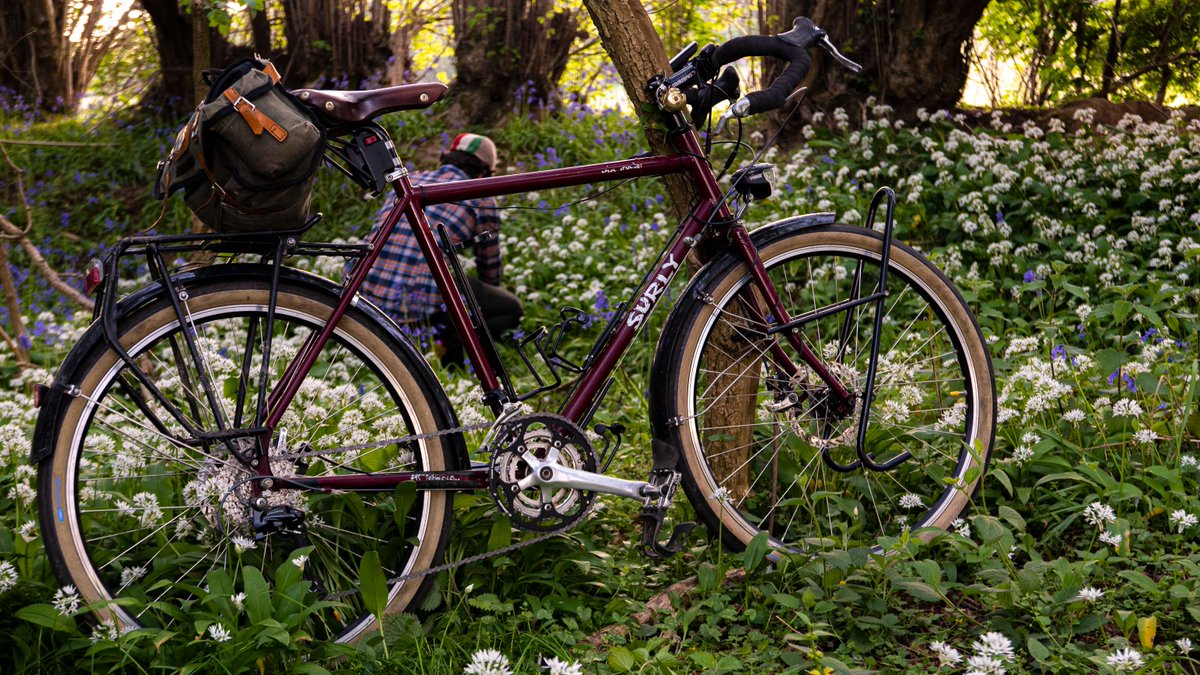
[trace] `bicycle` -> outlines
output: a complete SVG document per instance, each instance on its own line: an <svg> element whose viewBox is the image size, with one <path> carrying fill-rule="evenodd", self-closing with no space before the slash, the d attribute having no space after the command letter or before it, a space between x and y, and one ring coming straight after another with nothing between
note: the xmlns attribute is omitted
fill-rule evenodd
<svg viewBox="0 0 1200 675"><path fill-rule="evenodd" d="M894 200L881 190L867 220L887 201L884 231L836 224L830 213L793 216L748 233L740 220L748 204L771 193L769 165L754 163L733 174L729 191L721 190L685 106L690 101L697 124L720 99L734 102L717 124L779 107L810 66L808 48L818 46L853 67L812 22L800 18L781 36L745 36L697 53L695 43L671 60L672 73L648 82L676 153L431 185L413 185L384 129L372 120L384 114L432 106L447 89L436 83L355 92L299 91L328 124L331 163L369 192L393 189L397 199L374 240L363 245L302 242L299 231L138 237L122 240L88 276L97 293L95 322L66 358L52 386L37 389L40 408L31 459L39 468L40 521L52 567L107 619L129 626L170 624L211 570L267 565L299 549L309 551L303 573L318 595L344 604L318 612L327 638L354 642L376 623L356 589L362 552L376 549L386 564L389 613L416 608L437 572L476 558L442 564L456 491L487 492L515 527L541 534L500 552L558 535L585 520L597 492L639 500L642 548L651 557L675 553L694 524L678 524L664 542L660 530L680 484L704 525L735 549L764 532L777 552L803 552L923 528L945 528L966 509L982 478L994 438L996 407L990 356L970 309L948 279L917 251L892 239ZM698 197L632 296L621 304L581 364L557 353L564 331L581 320L577 309L520 342L520 354L538 386L518 394L474 305L449 241L424 219L424 204L670 174L684 174ZM495 420L463 426L430 367L397 325L355 294L379 247L404 215L416 234ZM611 373L691 254L702 263L667 318L654 356L649 389L654 468L646 481L605 475L621 444L621 426L595 423L599 449L585 435L613 381ZM742 97L720 66L746 56L782 56L789 68L769 89ZM291 256L340 256L355 260L342 285L283 265ZM171 274L166 256L200 250L257 258ZM118 298L118 262L144 255L155 283ZM564 384L564 375L575 381L558 414L521 413L521 401ZM466 446L469 431L487 434L475 453Z"/></svg>

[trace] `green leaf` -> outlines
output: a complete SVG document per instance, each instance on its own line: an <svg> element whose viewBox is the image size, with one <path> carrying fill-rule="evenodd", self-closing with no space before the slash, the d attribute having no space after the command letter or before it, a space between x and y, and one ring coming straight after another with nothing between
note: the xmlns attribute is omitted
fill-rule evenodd
<svg viewBox="0 0 1200 675"><path fill-rule="evenodd" d="M1000 516L1006 521L1018 532L1024 532L1026 527L1026 523L1023 517L1014 509L1008 506L1002 505L997 509Z"/></svg>
<svg viewBox="0 0 1200 675"><path fill-rule="evenodd" d="M636 662L632 653L624 647L617 646L610 651L607 660L609 667L618 673L630 672L634 669Z"/></svg>
<svg viewBox="0 0 1200 675"><path fill-rule="evenodd" d="M1135 570L1123 570L1118 572L1118 576L1127 580L1139 588L1144 593L1156 596L1160 594L1156 582L1142 572Z"/></svg>
<svg viewBox="0 0 1200 675"><path fill-rule="evenodd" d="M388 594L388 588L379 557L378 551L370 550L365 553L360 561L359 578L363 602L367 610L381 620L387 604Z"/></svg>
<svg viewBox="0 0 1200 675"><path fill-rule="evenodd" d="M245 605L248 616L253 624L259 623L267 619L271 615L270 593L267 583L261 572L256 567L246 566L243 570L243 582L246 594Z"/></svg>
<svg viewBox="0 0 1200 675"><path fill-rule="evenodd" d="M19 608L16 612L17 617L34 624L45 627L57 632L77 634L79 631L72 617L64 616L51 605L42 603Z"/></svg>
<svg viewBox="0 0 1200 675"><path fill-rule="evenodd" d="M1113 317L1116 323L1122 323L1127 319L1134 309L1134 304L1126 300L1117 300L1113 306Z"/></svg>
<svg viewBox="0 0 1200 675"><path fill-rule="evenodd" d="M745 568L748 572L755 570L765 557L769 549L768 532L762 531L755 535L751 540L746 548L744 560Z"/></svg>
<svg viewBox="0 0 1200 675"><path fill-rule="evenodd" d="M405 521L408 515L416 501L417 495L416 487L415 483L409 482L399 484L394 492L395 510L393 516L397 525L403 529L406 525Z"/></svg>
<svg viewBox="0 0 1200 675"><path fill-rule="evenodd" d="M1162 328L1163 324L1162 319L1156 311L1145 305L1138 303L1134 303L1134 309L1148 320L1153 326Z"/></svg>
<svg viewBox="0 0 1200 675"><path fill-rule="evenodd" d="M896 582L895 586L911 595L916 599L929 602L938 602L942 601L942 597L930 586L923 582L910 580Z"/></svg>
<svg viewBox="0 0 1200 675"><path fill-rule="evenodd" d="M1051 653L1048 648L1041 644L1041 642L1034 638L1029 638L1026 644L1031 656L1038 662L1044 662L1049 658Z"/></svg>
<svg viewBox="0 0 1200 675"><path fill-rule="evenodd" d="M499 515L494 521L492 525L488 540L487 552L495 551L512 543L512 530L510 520L507 516Z"/></svg>

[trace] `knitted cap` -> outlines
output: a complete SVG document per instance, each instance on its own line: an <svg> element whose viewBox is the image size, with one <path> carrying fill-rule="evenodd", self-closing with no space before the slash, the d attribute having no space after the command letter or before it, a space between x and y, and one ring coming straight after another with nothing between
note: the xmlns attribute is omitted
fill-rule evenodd
<svg viewBox="0 0 1200 675"><path fill-rule="evenodd" d="M460 151L473 155L492 171L495 171L497 160L497 153L495 144L489 137L470 133L462 133L455 138L449 147L449 151Z"/></svg>

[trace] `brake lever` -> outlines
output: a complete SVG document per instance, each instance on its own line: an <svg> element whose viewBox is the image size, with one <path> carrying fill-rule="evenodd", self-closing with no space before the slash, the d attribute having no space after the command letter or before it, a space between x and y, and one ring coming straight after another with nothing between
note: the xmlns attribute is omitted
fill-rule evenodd
<svg viewBox="0 0 1200 675"><path fill-rule="evenodd" d="M862 72L862 66L843 55L829 39L827 34L822 34L816 43L823 48L836 60L847 69L855 73Z"/></svg>
<svg viewBox="0 0 1200 675"><path fill-rule="evenodd" d="M749 98L743 96L736 101L732 103L719 118L716 126L713 131L714 136L721 134L729 120L736 118L742 118L747 116L750 104Z"/></svg>

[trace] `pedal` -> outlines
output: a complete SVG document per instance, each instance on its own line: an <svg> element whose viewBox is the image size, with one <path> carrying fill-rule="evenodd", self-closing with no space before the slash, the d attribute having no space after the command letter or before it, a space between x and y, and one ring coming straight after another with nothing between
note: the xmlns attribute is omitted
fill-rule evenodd
<svg viewBox="0 0 1200 675"><path fill-rule="evenodd" d="M647 495L640 514L636 518L643 528L642 548L645 556L655 559L669 557L682 550L688 536L698 525L694 522L677 523L672 529L671 536L665 541L660 540L660 533L666 519L666 514L672 503L680 481L681 475L675 468L678 462L678 451L671 445L659 440L653 440L654 466L647 481L654 490Z"/></svg>

